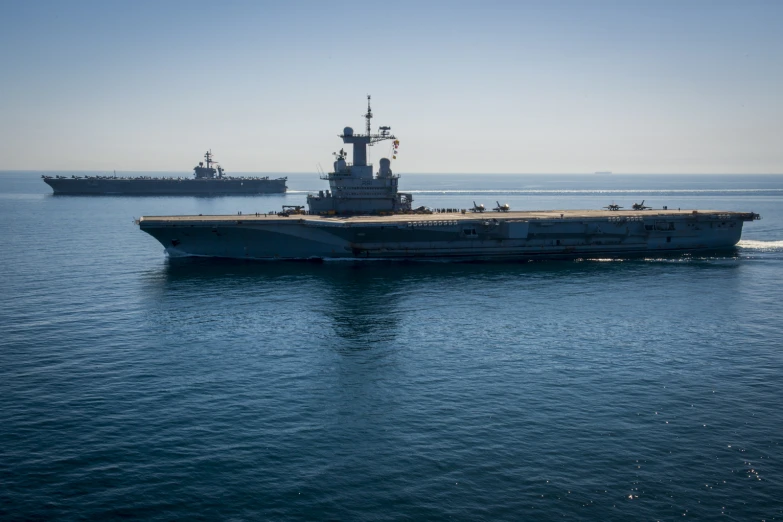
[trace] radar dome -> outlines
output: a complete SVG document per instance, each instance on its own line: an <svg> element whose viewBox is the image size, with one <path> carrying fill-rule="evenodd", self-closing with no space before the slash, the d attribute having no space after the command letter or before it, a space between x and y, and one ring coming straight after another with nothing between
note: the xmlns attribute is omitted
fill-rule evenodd
<svg viewBox="0 0 783 522"><path fill-rule="evenodd" d="M390 160L387 158L382 158L380 161L380 165L379 174L382 176L391 176L392 172L390 168Z"/></svg>
<svg viewBox="0 0 783 522"><path fill-rule="evenodd" d="M344 130L344 135L347 136L352 136L353 134L353 129L350 127L345 127Z"/></svg>

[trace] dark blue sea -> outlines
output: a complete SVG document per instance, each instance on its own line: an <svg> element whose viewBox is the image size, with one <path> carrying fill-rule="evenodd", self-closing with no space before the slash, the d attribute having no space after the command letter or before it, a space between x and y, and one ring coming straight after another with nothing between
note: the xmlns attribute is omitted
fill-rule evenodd
<svg viewBox="0 0 783 522"><path fill-rule="evenodd" d="M296 263L166 259L162 246L132 223L140 215L250 213L304 203L306 191L324 188L317 175L289 175L289 194L252 197L54 197L37 172L1 172L0 187L0 520L148 519L153 520L672 520L676 519L779 520L783 517L783 176L404 175L400 184L420 206L462 208L508 202L513 209L584 209L613 203L758 212L764 219L746 224L737 249L708 255L496 264L354 262Z"/></svg>

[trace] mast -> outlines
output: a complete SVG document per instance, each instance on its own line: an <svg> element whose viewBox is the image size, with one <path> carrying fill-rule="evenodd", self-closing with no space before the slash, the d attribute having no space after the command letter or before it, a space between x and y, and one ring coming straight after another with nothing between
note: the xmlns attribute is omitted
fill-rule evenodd
<svg viewBox="0 0 783 522"><path fill-rule="evenodd" d="M370 104L371 97L368 93L367 97L368 105L367 113L364 115L366 119L366 133L369 137L371 134L371 120L373 116Z"/></svg>
<svg viewBox="0 0 783 522"><path fill-rule="evenodd" d="M343 143L353 144L353 175L361 177L371 177L371 170L367 170L369 175L359 174L359 168L366 169L370 169L367 162L368 156L367 147L384 140L392 140L396 138L390 133L390 127L386 126L380 128L377 134L372 134L371 120L373 116L371 108L371 96L367 95L368 106L367 112L364 116L366 119L366 134L354 134L352 127L345 127L343 134L339 135L343 140Z"/></svg>

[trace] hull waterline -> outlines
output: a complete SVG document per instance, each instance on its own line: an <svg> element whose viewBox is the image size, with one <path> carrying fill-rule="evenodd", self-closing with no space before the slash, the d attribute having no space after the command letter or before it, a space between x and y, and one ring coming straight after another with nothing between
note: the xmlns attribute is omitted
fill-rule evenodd
<svg viewBox="0 0 783 522"><path fill-rule="evenodd" d="M285 193L287 189L285 180L279 179L270 180L262 179L174 179L170 178L150 179L112 179L68 178L44 178L44 182L52 188L55 195L133 195L140 196L173 195L241 195L270 194Z"/></svg>
<svg viewBox="0 0 783 522"><path fill-rule="evenodd" d="M496 215L451 214L372 216L341 218L313 216L189 216L143 217L138 222L141 229L156 238L171 257L190 256L264 260L343 259L442 259L459 261L496 260L570 259L584 257L619 257L731 249L740 241L743 222L758 218L752 213L710 211L614 212L588 211L513 212Z"/></svg>

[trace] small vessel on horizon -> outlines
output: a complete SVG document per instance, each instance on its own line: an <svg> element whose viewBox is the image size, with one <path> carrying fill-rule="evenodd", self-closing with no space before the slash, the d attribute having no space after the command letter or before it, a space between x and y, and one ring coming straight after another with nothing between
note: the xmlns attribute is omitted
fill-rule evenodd
<svg viewBox="0 0 783 522"><path fill-rule="evenodd" d="M139 195L146 196L169 195L244 195L286 193L286 177L271 179L267 177L231 177L225 175L225 170L214 160L213 153L209 150L204 154L205 161L200 162L194 169L194 178L141 176L131 177L117 177L116 170L113 176L50 176L42 175L43 181L53 189L55 195Z"/></svg>
<svg viewBox="0 0 783 522"><path fill-rule="evenodd" d="M433 210L423 206L414 209L412 194L398 192L399 174L393 174L389 158L380 159L378 172L367 161L367 147L384 140L394 140L395 150L398 143L387 125L372 133L370 99L368 95L366 133L361 134L346 126L340 136L344 143L353 145L351 164L344 149L335 154L334 170L320 178L329 181L329 189L307 195L307 212L300 206L289 206L279 213L266 214L203 216L143 216L136 221L140 229L158 240L171 257L193 256L267 260L282 259L399 259L508 260L565 259L693 252L731 248L739 242L744 222L760 219L756 213L712 210L651 209L641 201L628 210L613 204L601 210L512 211L508 204L497 206L492 213L486 213L485 205L473 203L473 208Z"/></svg>

